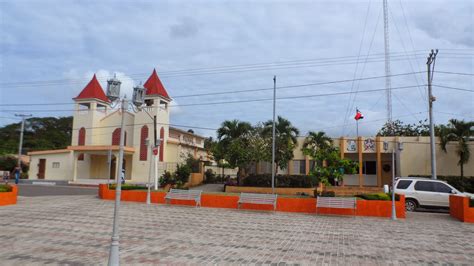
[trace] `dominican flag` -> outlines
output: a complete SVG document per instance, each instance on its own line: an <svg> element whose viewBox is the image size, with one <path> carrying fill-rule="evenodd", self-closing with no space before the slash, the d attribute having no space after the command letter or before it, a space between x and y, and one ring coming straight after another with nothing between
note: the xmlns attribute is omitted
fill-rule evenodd
<svg viewBox="0 0 474 266"><path fill-rule="evenodd" d="M355 120L359 120L364 118L364 117L361 112L357 109L356 110L356 114L354 118Z"/></svg>

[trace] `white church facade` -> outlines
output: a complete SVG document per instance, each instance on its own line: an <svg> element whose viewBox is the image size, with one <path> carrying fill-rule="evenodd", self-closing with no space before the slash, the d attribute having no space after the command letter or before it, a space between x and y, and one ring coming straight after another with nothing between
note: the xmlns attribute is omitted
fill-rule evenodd
<svg viewBox="0 0 474 266"><path fill-rule="evenodd" d="M29 179L59 180L73 182L88 181L97 182L104 180L114 179L118 171L118 158L120 138L120 126L122 115L124 115L124 154L123 167L125 171L125 178L128 182L137 183L147 182L151 169L158 165L159 177L165 170L174 171L178 163L182 163L188 155L201 159L206 159L207 155L204 149L204 138L189 131L179 129L170 126L170 105L171 99L157 74L155 69L143 86L145 90L145 105L138 111L127 111L123 113L118 109L114 108L105 93L95 75L92 79L74 100L73 124L71 145L64 149L29 152L30 162ZM162 141L158 149L158 155L153 155L151 146L146 143L154 143L154 130L158 138ZM156 116L156 128L154 128L153 117ZM154 158L159 162L154 164Z"/></svg>

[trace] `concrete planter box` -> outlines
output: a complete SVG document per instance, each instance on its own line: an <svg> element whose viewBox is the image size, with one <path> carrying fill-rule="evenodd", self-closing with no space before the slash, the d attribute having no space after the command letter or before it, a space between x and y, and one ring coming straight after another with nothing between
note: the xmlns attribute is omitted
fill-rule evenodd
<svg viewBox="0 0 474 266"><path fill-rule="evenodd" d="M470 206L469 201L469 197L453 195L450 195L449 199L450 213L451 216L463 222L472 223L474 223L474 208Z"/></svg>
<svg viewBox="0 0 474 266"><path fill-rule="evenodd" d="M11 205L15 204L17 203L17 199L18 187L15 185L11 185L12 187L12 191L10 192L0 192L0 206Z"/></svg>
<svg viewBox="0 0 474 266"><path fill-rule="evenodd" d="M299 198L279 197L277 200L277 211L287 212L308 213L316 214L316 198ZM358 200L357 205L356 216L391 217L391 201L362 200ZM202 194L201 199L201 207L237 209L239 196L235 195L209 194ZM142 190L124 190L121 195L121 199L125 201L146 202L146 191ZM99 197L103 199L115 200L115 190L109 190L106 184L101 184L99 187ZM320 208L317 213L323 214L346 215L354 215L351 210ZM400 200L396 202L397 218L405 218L405 197L400 194ZM166 192L162 191L156 191L151 193L151 202L164 204ZM259 210L273 210L273 206L267 205L243 204L240 209ZM185 205L194 206L194 202L188 201L172 200L171 204Z"/></svg>

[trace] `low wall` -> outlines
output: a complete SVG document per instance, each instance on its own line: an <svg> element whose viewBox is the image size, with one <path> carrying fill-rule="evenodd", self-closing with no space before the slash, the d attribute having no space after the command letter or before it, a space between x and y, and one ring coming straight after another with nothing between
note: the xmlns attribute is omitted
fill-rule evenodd
<svg viewBox="0 0 474 266"><path fill-rule="evenodd" d="M449 199L450 211L450 215L455 218L463 222L474 223L474 208L469 206L469 197L453 195L450 195Z"/></svg>
<svg viewBox="0 0 474 266"><path fill-rule="evenodd" d="M0 192L0 206L11 205L16 204L17 202L18 187L15 185L11 185L12 187L12 191L10 192Z"/></svg>
<svg viewBox="0 0 474 266"><path fill-rule="evenodd" d="M232 193L239 193L243 192L248 193L253 193L270 194L272 193L272 189L268 187L254 187L234 186L225 186L225 192ZM298 193L305 193L311 196L314 196L314 192L315 188L275 188L275 193L279 195L298 195Z"/></svg>
<svg viewBox="0 0 474 266"><path fill-rule="evenodd" d="M199 173L191 173L189 180L185 185L185 187L192 187L197 186L203 183L203 174Z"/></svg>
<svg viewBox="0 0 474 266"><path fill-rule="evenodd" d="M276 211L303 213L316 213L316 198L296 198L278 197ZM391 217L391 201L380 201L358 200L357 205L356 216ZM236 209L238 206L239 195L207 194L202 194L201 199L201 206L203 207ZM126 190L121 192L121 199L125 201L146 202L146 191L132 190ZM319 208L317 214L353 215L353 210L338 209ZM115 190L109 190L106 184L101 184L99 187L99 198L111 200L115 199ZM405 218L405 197L400 194L400 200L396 202L397 218ZM248 204L242 204L240 209L259 210L273 210L273 206L268 205ZM165 198L166 192L162 191L151 192L151 203L165 203ZM187 205L192 206L196 204L192 201L171 200L171 204Z"/></svg>

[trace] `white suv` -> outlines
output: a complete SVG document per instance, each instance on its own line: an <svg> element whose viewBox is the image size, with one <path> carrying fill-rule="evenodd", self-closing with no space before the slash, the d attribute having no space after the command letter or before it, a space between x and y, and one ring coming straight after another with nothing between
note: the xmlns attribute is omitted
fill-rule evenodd
<svg viewBox="0 0 474 266"><path fill-rule="evenodd" d="M404 177L396 180L395 183L395 193L404 194L406 199L405 207L407 211L414 211L418 207L430 207L449 208L449 194L459 194L472 197L474 195L467 193L462 193L450 185L443 181L424 178L418 178Z"/></svg>

